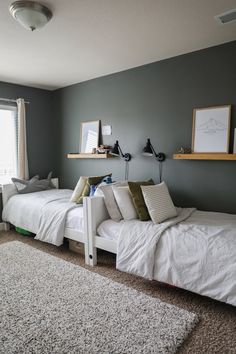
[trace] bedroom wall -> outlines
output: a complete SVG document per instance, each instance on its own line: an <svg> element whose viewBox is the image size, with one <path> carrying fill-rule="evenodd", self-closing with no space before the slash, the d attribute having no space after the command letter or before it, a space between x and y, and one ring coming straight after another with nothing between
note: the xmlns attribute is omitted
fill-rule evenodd
<svg viewBox="0 0 236 354"><path fill-rule="evenodd" d="M30 104L26 106L27 132L28 157L30 176L37 174L44 178L52 169L55 177L58 173L56 159L57 150L56 148L58 132L57 131L57 124L55 124L55 120L53 100L53 93L50 91L44 90L18 85L0 82L0 98L16 98L20 97L30 102ZM1 222L2 201L0 195L0 220Z"/></svg>
<svg viewBox="0 0 236 354"><path fill-rule="evenodd" d="M157 151L162 151L168 156L163 165L163 177L170 189L176 205L183 206L195 206L200 209L236 213L236 161L180 161L172 160L172 154L182 146L191 147L192 119L192 108L228 104L232 104L232 128L236 126L236 96L235 92L236 78L236 41L222 45L206 49L92 80L58 90L54 92L55 111L60 127L60 145L58 166L63 186L73 188L80 175L97 175L112 172L114 179L124 179L124 162L117 158L100 161L96 160L70 160L66 158L67 152L75 152L79 150L80 132L80 122L100 119L103 124L112 124L112 136L104 137L103 142L109 144L113 144L117 138L124 152L130 152L133 157L130 163L130 170L129 179L143 180L151 177L158 181L158 167L156 162L150 158L145 158L140 154L147 138L150 137L153 144ZM231 135L231 150L232 148L232 133Z"/></svg>
<svg viewBox="0 0 236 354"><path fill-rule="evenodd" d="M151 177L158 181L158 167L154 160L142 156L141 152L148 136L157 150L162 151L168 156L163 165L163 177L170 189L176 205L183 206L195 206L200 209L236 213L236 161L184 161L172 160L172 154L182 146L191 147L192 119L192 111L194 107L204 107L227 104L232 104L232 127L236 127L236 97L235 93L236 73L235 65L236 61L236 41L222 45L180 56L78 84L55 91L56 113L57 118L60 123L60 146L58 166L60 166L60 175L63 186L73 188L80 175L99 175L112 171L114 179L124 179L124 162L117 158L102 161L94 160L70 160L66 158L67 152L75 152L79 150L80 130L81 121L101 119L102 124L112 124L112 136L103 138L103 143L112 144L118 139L124 152L130 152L133 157L130 163L130 170L129 179L141 180ZM231 135L231 150L232 148L232 133Z"/></svg>
<svg viewBox="0 0 236 354"><path fill-rule="evenodd" d="M236 213L235 192L236 161L180 161L172 160L172 154L182 146L191 147L192 119L192 111L194 107L203 107L226 104L232 104L232 128L236 126L236 114L235 110L236 100L235 90L236 74L235 64L236 60L236 41L173 58L126 71L85 82L56 91L54 99L56 103L56 115L60 124L60 150L58 154L62 186L73 188L80 175L93 175L102 174L112 171L115 179L124 179L124 162L119 159L110 159L102 161L94 160L68 160L65 155L69 152L76 152L79 148L80 121L100 119L103 124L112 124L112 137L104 137L104 143L112 144L117 138L123 150L131 153L133 157L130 163L130 179L144 179L152 177L157 181L158 177L157 165L154 160L141 156L141 150L149 136L155 148L166 153L167 158L163 165L163 177L170 189L176 205L183 206L195 206L200 209ZM232 148L232 133L231 135L231 150Z"/></svg>

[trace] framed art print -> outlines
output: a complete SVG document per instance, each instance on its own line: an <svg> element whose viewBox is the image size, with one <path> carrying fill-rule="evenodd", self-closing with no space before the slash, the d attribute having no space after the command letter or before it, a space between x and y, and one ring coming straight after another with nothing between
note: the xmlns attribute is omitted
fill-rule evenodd
<svg viewBox="0 0 236 354"><path fill-rule="evenodd" d="M100 127L100 122L99 120L97 121L92 121L82 122L81 124L80 143L80 153L92 153L93 149L97 149L99 141Z"/></svg>
<svg viewBox="0 0 236 354"><path fill-rule="evenodd" d="M192 143L192 153L229 153L230 122L231 114L231 105L226 105L224 106L219 106L206 108L194 109L193 114L193 120Z"/></svg>

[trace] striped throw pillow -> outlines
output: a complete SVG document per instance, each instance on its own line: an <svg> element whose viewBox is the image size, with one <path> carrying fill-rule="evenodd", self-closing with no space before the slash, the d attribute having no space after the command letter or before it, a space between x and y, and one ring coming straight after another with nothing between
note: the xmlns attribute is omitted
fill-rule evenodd
<svg viewBox="0 0 236 354"><path fill-rule="evenodd" d="M164 181L160 184L152 186L141 186L142 191L145 202L149 213L152 220L156 225L170 218L177 216L176 208L175 207L170 196L168 189Z"/></svg>

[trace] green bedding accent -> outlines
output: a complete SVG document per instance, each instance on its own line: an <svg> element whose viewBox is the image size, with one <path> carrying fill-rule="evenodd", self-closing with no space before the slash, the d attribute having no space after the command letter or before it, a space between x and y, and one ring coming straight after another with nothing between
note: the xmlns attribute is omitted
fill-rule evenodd
<svg viewBox="0 0 236 354"><path fill-rule="evenodd" d="M32 234L32 233L28 231L18 227L15 227L16 232L17 232L22 235L27 236L33 235Z"/></svg>
<svg viewBox="0 0 236 354"><path fill-rule="evenodd" d="M136 210L140 220L142 221L146 221L150 220L150 216L144 200L141 188L141 185L147 186L150 185L154 185L154 182L151 178L150 180L141 182L128 182L129 187L130 191L134 204Z"/></svg>

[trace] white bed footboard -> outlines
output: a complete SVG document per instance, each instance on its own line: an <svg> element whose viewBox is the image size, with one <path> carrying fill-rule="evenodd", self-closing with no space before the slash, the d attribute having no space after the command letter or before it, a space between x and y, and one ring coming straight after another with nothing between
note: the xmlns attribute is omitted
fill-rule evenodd
<svg viewBox="0 0 236 354"><path fill-rule="evenodd" d="M97 228L102 221L109 219L109 216L104 202L104 198L102 197L85 197L83 200L84 206L86 211L85 216L86 214L85 227L85 235L87 235L87 239L89 252L89 257L88 264L94 266L92 265L96 265L97 261L97 250L94 242L96 234Z"/></svg>

